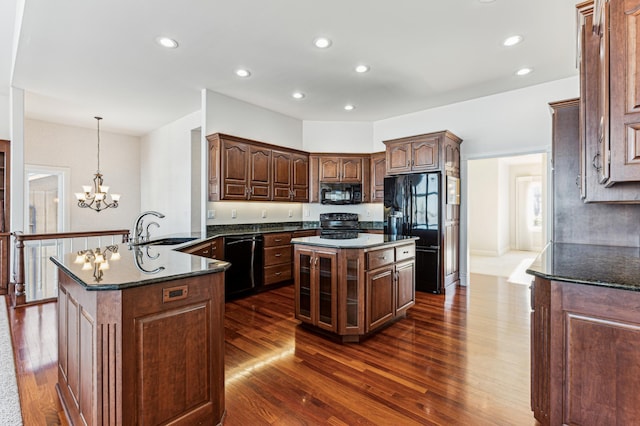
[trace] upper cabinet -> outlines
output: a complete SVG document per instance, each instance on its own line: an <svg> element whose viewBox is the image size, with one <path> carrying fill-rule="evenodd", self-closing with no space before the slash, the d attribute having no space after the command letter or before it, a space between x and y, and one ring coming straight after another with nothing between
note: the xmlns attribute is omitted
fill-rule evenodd
<svg viewBox="0 0 640 426"><path fill-rule="evenodd" d="M361 157L356 158L327 156L319 156L319 180L322 182L337 182L360 183L362 182L363 161Z"/></svg>
<svg viewBox="0 0 640 426"><path fill-rule="evenodd" d="M273 201L281 201L308 202L309 182L309 155L277 150L272 150L272 157L273 179Z"/></svg>
<svg viewBox="0 0 640 426"><path fill-rule="evenodd" d="M431 135L423 135L419 136L404 138L383 142L387 145L386 154L386 174L397 174L435 170L439 169L439 137Z"/></svg>
<svg viewBox="0 0 640 426"><path fill-rule="evenodd" d="M459 145L462 140L448 131L432 133L385 141L386 149L386 174L389 175L419 172L437 171L443 168L453 175L459 175L460 163L460 150Z"/></svg>
<svg viewBox="0 0 640 426"><path fill-rule="evenodd" d="M209 183L209 201L227 200L284 201L296 201L303 202L308 200L308 156L304 153L232 136L220 134L214 134L207 137L208 141L209 161L208 167Z"/></svg>
<svg viewBox="0 0 640 426"><path fill-rule="evenodd" d="M386 172L386 152L379 152L377 153L371 154L370 161L370 202L375 203L384 201L384 179Z"/></svg>
<svg viewBox="0 0 640 426"><path fill-rule="evenodd" d="M320 183L342 182L343 183L358 183L362 184L362 202L369 202L370 195L369 192L369 162L370 154L323 154L317 153L309 155L310 165L310 202L319 202L319 191Z"/></svg>
<svg viewBox="0 0 640 426"><path fill-rule="evenodd" d="M576 179L581 195L585 202L640 202L640 91L636 69L640 56L640 0L596 0L577 5L580 24L579 45L581 98L580 103L580 172Z"/></svg>

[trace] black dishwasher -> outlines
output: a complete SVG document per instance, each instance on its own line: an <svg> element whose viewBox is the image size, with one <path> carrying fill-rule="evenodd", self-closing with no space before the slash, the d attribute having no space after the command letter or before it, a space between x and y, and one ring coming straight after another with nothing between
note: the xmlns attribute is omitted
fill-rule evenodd
<svg viewBox="0 0 640 426"><path fill-rule="evenodd" d="M225 249L224 256L225 260L231 263L231 267L226 271L225 278L225 300L230 300L250 294L263 285L263 237L260 235L232 235L224 238L225 244Z"/></svg>

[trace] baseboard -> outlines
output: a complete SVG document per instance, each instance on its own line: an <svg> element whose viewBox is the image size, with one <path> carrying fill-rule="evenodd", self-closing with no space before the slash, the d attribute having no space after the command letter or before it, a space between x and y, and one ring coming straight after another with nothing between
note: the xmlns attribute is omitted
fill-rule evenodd
<svg viewBox="0 0 640 426"><path fill-rule="evenodd" d="M494 257L498 257L499 255L498 251L496 250L481 250L473 249L475 250L470 250L470 255L483 256Z"/></svg>

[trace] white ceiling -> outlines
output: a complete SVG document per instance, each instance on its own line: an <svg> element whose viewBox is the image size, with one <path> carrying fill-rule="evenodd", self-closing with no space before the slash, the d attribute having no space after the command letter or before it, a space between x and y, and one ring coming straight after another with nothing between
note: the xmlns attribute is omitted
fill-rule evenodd
<svg viewBox="0 0 640 426"><path fill-rule="evenodd" d="M9 83L26 90L26 117L86 127L94 127L93 115L103 115L102 129L140 136L200 108L200 90L205 88L304 120L333 121L371 121L576 75L575 42L575 0L497 0L491 4L473 0L211 0L109 0L2 0L0 7L0 93L7 93ZM153 41L161 34L177 39L180 48L169 50L161 48ZM331 48L319 51L311 42L321 34L334 40ZM15 63L11 66L11 35L16 27L20 29ZM509 48L502 46L503 39L516 33L524 37L522 44ZM253 76L244 80L233 73L239 66L250 68ZM358 62L370 65L372 71L359 75L352 70ZM14 25L15 8L25 2L22 22ZM535 69L529 76L516 77L515 70L526 66ZM307 94L304 100L294 100L290 94L297 89ZM342 108L346 103L356 104L356 109L348 112Z"/></svg>

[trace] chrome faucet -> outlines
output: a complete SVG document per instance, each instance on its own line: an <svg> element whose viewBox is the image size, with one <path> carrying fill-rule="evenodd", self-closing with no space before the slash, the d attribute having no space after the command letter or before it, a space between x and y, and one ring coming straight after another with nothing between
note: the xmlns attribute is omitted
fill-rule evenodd
<svg viewBox="0 0 640 426"><path fill-rule="evenodd" d="M150 237L150 231L149 229L151 225L155 225L159 228L159 224L156 222L152 222L147 225L146 230L146 235L143 236L143 220L147 215L151 215L155 216L159 218L164 218L165 215L156 211L147 211L140 214L136 219L133 226L133 240L129 243L132 245L140 244L144 242L149 241Z"/></svg>

